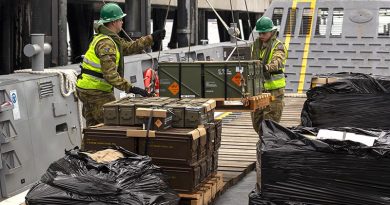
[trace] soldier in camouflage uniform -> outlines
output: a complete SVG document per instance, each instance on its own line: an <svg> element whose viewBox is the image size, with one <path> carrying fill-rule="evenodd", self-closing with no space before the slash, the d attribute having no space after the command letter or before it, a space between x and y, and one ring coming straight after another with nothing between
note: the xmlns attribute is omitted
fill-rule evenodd
<svg viewBox="0 0 390 205"><path fill-rule="evenodd" d="M113 89L114 87L127 93L140 94L142 97L150 95L143 89L134 86L123 78L124 72L124 55L127 55L139 53L144 49L151 46L155 42L161 41L165 36L165 30L159 30L150 35L141 38L135 41L127 41L119 37L118 34L122 29L122 18L126 16L118 5L114 3L108 3L103 6L100 12L100 20L94 26L96 34L91 42L83 60L81 73L77 81L77 96L83 103L83 108L82 113L86 121L87 126L95 125L103 122L103 110L102 106L107 103L115 100Z"/></svg>
<svg viewBox="0 0 390 205"><path fill-rule="evenodd" d="M288 53L286 48L282 42L277 39L277 31L271 19L267 17L261 17L256 24L256 31L259 32L259 38L254 43L252 49L252 59L261 60L264 67L263 71L264 75L263 92L271 93L273 101L271 101L270 106L263 110L258 110L252 114L252 120L253 126L257 133L259 133L260 125L263 119L270 119L276 122L280 122L281 117L284 105L283 98L284 100L284 89L286 85L285 73L285 66L284 68Z"/></svg>

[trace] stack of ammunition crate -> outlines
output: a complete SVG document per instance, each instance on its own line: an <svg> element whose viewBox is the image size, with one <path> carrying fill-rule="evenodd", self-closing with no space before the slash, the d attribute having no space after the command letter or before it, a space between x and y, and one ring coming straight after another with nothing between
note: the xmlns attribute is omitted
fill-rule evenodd
<svg viewBox="0 0 390 205"><path fill-rule="evenodd" d="M218 164L218 150L221 144L222 122L214 119L215 100L205 99L174 99L166 97L154 97L152 98L125 98L104 105L104 124L91 127L84 129L84 149L90 151L100 150L114 145L123 147L135 153L150 156L154 164L160 166L169 178L171 188L181 193L187 193L192 192L213 173L217 170Z"/></svg>

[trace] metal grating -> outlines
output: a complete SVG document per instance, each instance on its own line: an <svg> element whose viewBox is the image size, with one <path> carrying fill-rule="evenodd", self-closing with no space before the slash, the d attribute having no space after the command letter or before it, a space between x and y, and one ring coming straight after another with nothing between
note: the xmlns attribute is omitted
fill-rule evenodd
<svg viewBox="0 0 390 205"><path fill-rule="evenodd" d="M52 81L47 81L49 82L40 82L39 85L39 94L40 98L44 98L46 97L53 96L54 91L53 89L54 85L53 85Z"/></svg>
<svg viewBox="0 0 390 205"><path fill-rule="evenodd" d="M285 27L284 34L289 35L294 35L295 27L296 27L297 17L297 11L298 9L289 8L288 12L287 19Z"/></svg>

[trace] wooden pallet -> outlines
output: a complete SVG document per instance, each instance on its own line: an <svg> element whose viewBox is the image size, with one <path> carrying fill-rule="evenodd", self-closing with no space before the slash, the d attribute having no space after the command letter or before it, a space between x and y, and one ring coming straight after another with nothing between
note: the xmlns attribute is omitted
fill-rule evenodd
<svg viewBox="0 0 390 205"><path fill-rule="evenodd" d="M180 201L179 205L210 205L222 190L224 186L223 178L223 174L219 172L216 173L216 174L211 177L208 181L201 185L199 189L195 192L191 194L179 194L180 200Z"/></svg>
<svg viewBox="0 0 390 205"><path fill-rule="evenodd" d="M226 189L240 181L244 176L255 168L256 156L256 144L259 140L259 136L254 130L252 126L251 118L249 113L234 113L226 117L223 122L221 145L219 152L218 171L224 173L224 182L226 183L226 187L223 189Z"/></svg>
<svg viewBox="0 0 390 205"><path fill-rule="evenodd" d="M257 110L258 109L263 109L269 105L271 100L272 100L271 95L268 93L263 93L263 94L246 98L226 98L228 99L220 98L215 98L216 104L216 111L223 112L253 112Z"/></svg>

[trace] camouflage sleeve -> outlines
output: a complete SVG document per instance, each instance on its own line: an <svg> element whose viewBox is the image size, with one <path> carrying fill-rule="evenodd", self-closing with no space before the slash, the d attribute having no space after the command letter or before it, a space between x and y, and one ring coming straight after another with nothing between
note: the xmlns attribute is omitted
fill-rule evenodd
<svg viewBox="0 0 390 205"><path fill-rule="evenodd" d="M153 39L151 35L147 35L147 36L142 37L134 41L127 41L121 38L121 44L123 48L123 53L124 55L128 55L140 53L146 48L152 46L153 42Z"/></svg>
<svg viewBox="0 0 390 205"><path fill-rule="evenodd" d="M95 52L97 56L100 60L102 73L105 80L110 84L116 88L120 90L126 91L130 89L132 86L128 81L121 77L117 70L116 61L116 47L113 41L112 41L108 39L103 39L97 43L95 50Z"/></svg>
<svg viewBox="0 0 390 205"><path fill-rule="evenodd" d="M266 69L270 72L275 72L280 70L284 67L283 63L286 58L285 50L284 49L284 45L280 43L277 48L276 48L274 52L271 60L269 64L266 65Z"/></svg>

